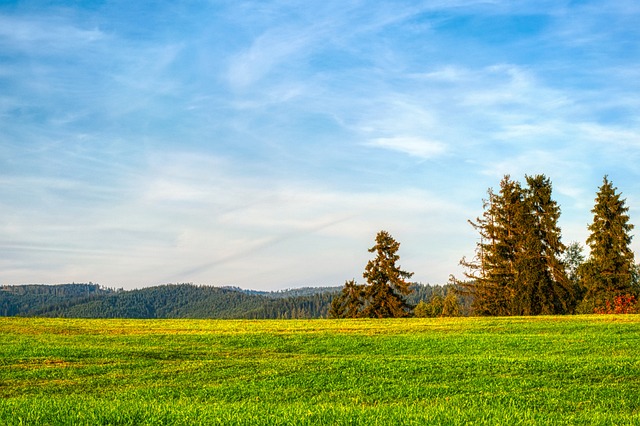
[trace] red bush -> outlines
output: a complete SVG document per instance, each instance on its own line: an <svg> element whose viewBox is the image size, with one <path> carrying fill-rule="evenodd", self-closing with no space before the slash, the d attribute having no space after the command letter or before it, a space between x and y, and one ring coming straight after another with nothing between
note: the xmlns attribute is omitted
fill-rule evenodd
<svg viewBox="0 0 640 426"><path fill-rule="evenodd" d="M613 304L610 300L606 301L606 305L603 307L595 308L593 313L600 314L631 314L638 313L638 309L637 302L635 296L629 295L622 295L614 297Z"/></svg>

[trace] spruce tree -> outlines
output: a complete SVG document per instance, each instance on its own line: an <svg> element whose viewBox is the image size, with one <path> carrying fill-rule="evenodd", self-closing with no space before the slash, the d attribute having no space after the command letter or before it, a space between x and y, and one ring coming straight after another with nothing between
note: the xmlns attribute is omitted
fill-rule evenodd
<svg viewBox="0 0 640 426"><path fill-rule="evenodd" d="M449 291L443 301L442 311L441 316L444 317L457 317L461 316L461 308L458 300L456 295L454 291Z"/></svg>
<svg viewBox="0 0 640 426"><path fill-rule="evenodd" d="M634 254L630 248L632 237L630 233L634 227L629 221L628 208L625 204L625 200L609 180L606 175L597 193L593 210L593 222L588 228L590 234L586 242L590 249L590 254L582 269L583 283L586 288L585 303L591 304L595 308L604 306L607 301L612 302L615 297L627 294L636 294Z"/></svg>
<svg viewBox="0 0 640 426"><path fill-rule="evenodd" d="M512 315L563 314L573 310L575 297L572 286L566 274L562 258L566 248L561 241L561 231L557 223L560 216L560 208L552 198L552 187L550 179L542 175L526 176L527 186L524 196L524 208L519 222L520 246L516 254L516 296L513 302Z"/></svg>
<svg viewBox="0 0 640 426"><path fill-rule="evenodd" d="M414 316L418 318L424 318L428 317L428 307L427 303L423 300L419 300L421 301L418 303L414 309Z"/></svg>
<svg viewBox="0 0 640 426"><path fill-rule="evenodd" d="M403 271L396 263L400 258L397 253L400 245L387 231L380 231L376 236L376 244L369 249L369 253L376 253L376 257L368 262L362 275L367 282L365 289L367 303L363 311L363 316L373 318L395 318L408 316L412 308L404 297L411 293L410 283L404 280L413 277L413 272Z"/></svg>
<svg viewBox="0 0 640 426"><path fill-rule="evenodd" d="M511 315L511 305L515 296L516 284L516 272L515 268L516 256L520 243L519 222L523 215L523 192L519 183L512 180L507 174L500 183L500 190L498 194L494 193L492 189L488 190L488 199L484 201L484 212L481 218L468 222L480 233L480 240L476 246L476 256L470 263L464 259L460 263L469 270L465 275L471 280L462 286L473 296L473 303L472 308L475 313L481 315Z"/></svg>
<svg viewBox="0 0 640 426"><path fill-rule="evenodd" d="M560 215L560 208L551 197L552 189L550 180L543 175L526 177L527 187L523 188L519 182L513 180L507 175L501 180L499 193L488 190L489 198L484 204L485 210L482 217L470 224L480 233L480 240L476 248L476 256L471 263L463 259L461 263L468 269L466 276L472 280L462 286L473 296L473 310L477 315L532 315L565 313L573 310L574 291L566 276L562 257L565 247L561 241L561 232L557 223Z"/></svg>
<svg viewBox="0 0 640 426"><path fill-rule="evenodd" d="M411 293L410 283L404 280L412 278L413 274L403 270L395 264L399 260L398 251L400 245L387 231L380 231L376 237L376 244L369 249L369 253L376 253L376 257L367 263L363 276L367 283L365 287L366 305L363 310L363 316L375 318L392 317L404 317L409 315L411 307L404 298Z"/></svg>
<svg viewBox="0 0 640 426"><path fill-rule="evenodd" d="M411 293L410 282L404 281L414 274L403 270L395 264L399 259L397 252L400 245L387 231L380 231L376 237L376 244L368 251L377 254L375 258L367 263L363 276L367 284L357 284L355 280L347 281L340 294L333 299L329 315L334 318L345 318L368 317L374 318L395 317L405 317L410 315L412 306L407 303L405 297Z"/></svg>
<svg viewBox="0 0 640 426"><path fill-rule="evenodd" d="M443 310L443 306L444 300L442 296L438 294L434 294L427 305L426 316L432 318L441 317Z"/></svg>
<svg viewBox="0 0 640 426"><path fill-rule="evenodd" d="M332 318L356 318L360 316L364 305L364 286L356 283L355 280L346 281L340 294L332 299L329 315Z"/></svg>

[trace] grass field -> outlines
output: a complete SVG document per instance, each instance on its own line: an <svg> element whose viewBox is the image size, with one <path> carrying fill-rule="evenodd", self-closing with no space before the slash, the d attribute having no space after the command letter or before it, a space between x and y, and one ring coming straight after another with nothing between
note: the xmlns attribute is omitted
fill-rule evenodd
<svg viewBox="0 0 640 426"><path fill-rule="evenodd" d="M299 424L303 425L504 424L640 424L640 316L579 316L567 317L370 320L290 320L242 321L208 320L89 320L0 318L0 425L90 425Z"/></svg>

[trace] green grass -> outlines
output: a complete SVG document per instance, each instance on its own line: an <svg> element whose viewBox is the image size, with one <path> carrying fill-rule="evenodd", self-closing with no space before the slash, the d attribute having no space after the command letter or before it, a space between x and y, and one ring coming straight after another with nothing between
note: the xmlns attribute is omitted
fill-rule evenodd
<svg viewBox="0 0 640 426"><path fill-rule="evenodd" d="M214 320L88 320L0 318L0 425L183 425L206 424L328 425L519 424L640 424L640 316L579 316L567 317L368 320L296 320L236 321Z"/></svg>

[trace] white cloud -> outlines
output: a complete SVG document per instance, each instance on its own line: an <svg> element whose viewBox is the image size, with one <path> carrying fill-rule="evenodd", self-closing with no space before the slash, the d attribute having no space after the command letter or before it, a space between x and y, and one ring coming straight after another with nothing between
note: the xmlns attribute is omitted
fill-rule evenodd
<svg viewBox="0 0 640 426"><path fill-rule="evenodd" d="M462 106L474 108L481 113L494 112L506 116L525 113L530 116L541 115L550 115L559 110L572 107L573 103L567 93L553 89L541 83L533 71L511 64L498 64L468 73L467 85L470 90L461 92L464 97L461 103ZM511 110L510 114L504 111L503 107Z"/></svg>
<svg viewBox="0 0 640 426"><path fill-rule="evenodd" d="M640 148L640 128L635 129L619 128L616 126L606 126L595 123L579 123L576 127L576 132L585 138L599 145L616 146L620 148L635 149Z"/></svg>
<svg viewBox="0 0 640 426"><path fill-rule="evenodd" d="M41 53L54 53L51 49L71 50L104 39L108 36L98 28L84 29L73 25L58 17L11 17L4 15L0 15L0 43L11 49L19 48L23 49L36 50Z"/></svg>
<svg viewBox="0 0 640 426"><path fill-rule="evenodd" d="M430 80L440 82L454 83L468 80L468 70L460 67L450 64L425 73L409 74L408 77L415 78L421 80Z"/></svg>
<svg viewBox="0 0 640 426"><path fill-rule="evenodd" d="M242 89L252 85L261 79L279 65L285 62L292 63L294 56L303 52L314 36L312 32L308 32L301 28L270 29L252 41L251 46L246 50L236 53L230 60L227 76L232 88Z"/></svg>
<svg viewBox="0 0 640 426"><path fill-rule="evenodd" d="M415 137L409 137L397 136L399 137L379 138L371 140L368 145L400 152L423 159L431 159L441 155L446 152L446 147L443 143L436 141L432 141Z"/></svg>

